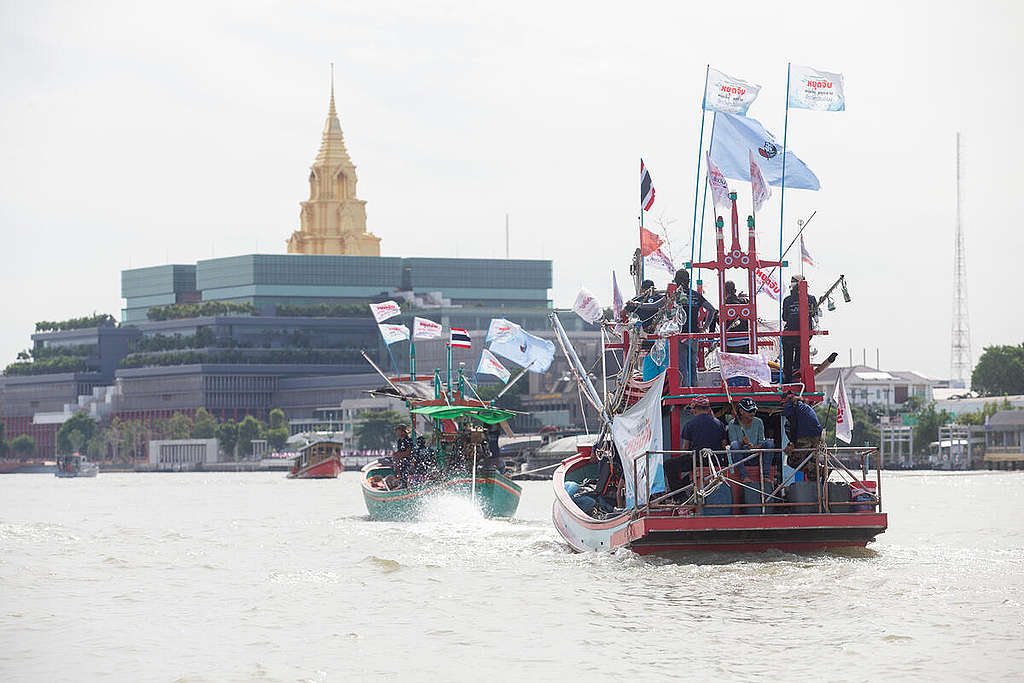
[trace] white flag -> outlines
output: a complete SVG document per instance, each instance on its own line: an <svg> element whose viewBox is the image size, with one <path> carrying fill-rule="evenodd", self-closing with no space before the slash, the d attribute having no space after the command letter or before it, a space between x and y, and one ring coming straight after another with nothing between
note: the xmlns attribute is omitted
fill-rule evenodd
<svg viewBox="0 0 1024 683"><path fill-rule="evenodd" d="M603 315L603 311L597 299L585 288L581 288L573 306L573 311L587 322L592 324L601 319Z"/></svg>
<svg viewBox="0 0 1024 683"><path fill-rule="evenodd" d="M717 111L739 115L745 115L750 105L758 95L760 86L730 76L715 69L709 69L703 105L703 109Z"/></svg>
<svg viewBox="0 0 1024 683"><path fill-rule="evenodd" d="M410 332L408 327L404 325L382 324L378 325L382 337L387 345L400 341L407 340L410 338Z"/></svg>
<svg viewBox="0 0 1024 683"><path fill-rule="evenodd" d="M382 302L369 304L370 309L377 323L380 323L401 313L400 306L392 300Z"/></svg>
<svg viewBox="0 0 1024 683"><path fill-rule="evenodd" d="M648 495L666 490L663 462L664 455L660 453L647 455L648 451L661 451L663 443L661 400L666 372L662 372L640 400L629 409L613 418L610 430L625 473L626 495L626 507L631 508L647 502ZM634 491L633 471L636 471L636 483L641 485L641 490ZM646 481L650 488L642 486Z"/></svg>
<svg viewBox="0 0 1024 683"><path fill-rule="evenodd" d="M507 383L510 377L510 371L504 367L496 357L487 349L483 349L475 374L489 374L498 377L503 383Z"/></svg>
<svg viewBox="0 0 1024 683"><path fill-rule="evenodd" d="M771 194L770 186L766 183L758 165L756 161L756 157L753 151L749 149L750 169L750 178L752 190L753 205L753 209L755 213L759 211L770 198Z"/></svg>
<svg viewBox="0 0 1024 683"><path fill-rule="evenodd" d="M712 192L713 204L716 208L725 210L731 207L728 184L724 176L720 170L711 159L710 152L706 154L707 160L707 178Z"/></svg>
<svg viewBox="0 0 1024 683"><path fill-rule="evenodd" d="M507 319L491 319L485 341L488 342L501 342L510 341L516 339L521 329L519 325L508 320Z"/></svg>
<svg viewBox="0 0 1024 683"><path fill-rule="evenodd" d="M842 73L835 73L817 70L809 67L792 65L790 75L790 84L788 98L788 106L794 108L800 108L824 111L845 111L844 79Z"/></svg>
<svg viewBox="0 0 1024 683"><path fill-rule="evenodd" d="M613 290L612 294L613 298L612 302L613 314L615 321L620 321L624 304L623 295L618 285L615 272L613 270Z"/></svg>
<svg viewBox="0 0 1024 683"><path fill-rule="evenodd" d="M440 339L443 335L443 325L430 320L418 317L414 317L413 324L413 339Z"/></svg>
<svg viewBox="0 0 1024 683"><path fill-rule="evenodd" d="M782 290L777 280L771 276L771 274L762 269L755 270L755 279L758 284L758 288L757 292L766 294L776 301L781 301L782 297Z"/></svg>
<svg viewBox="0 0 1024 683"><path fill-rule="evenodd" d="M720 371L723 381L735 377L745 377L756 381L762 385L767 386L772 385L770 368L762 354L749 354L727 353L718 351Z"/></svg>
<svg viewBox="0 0 1024 683"><path fill-rule="evenodd" d="M849 401L843 379L843 375L840 371L832 398L837 407L835 434L836 432L836 438L841 440L848 444L852 441L853 416L850 408Z"/></svg>
<svg viewBox="0 0 1024 683"><path fill-rule="evenodd" d="M513 338L507 341L496 341L491 343L490 350L495 353L535 373L545 373L552 363L555 353L555 347L554 342L529 334L523 330L519 329Z"/></svg>

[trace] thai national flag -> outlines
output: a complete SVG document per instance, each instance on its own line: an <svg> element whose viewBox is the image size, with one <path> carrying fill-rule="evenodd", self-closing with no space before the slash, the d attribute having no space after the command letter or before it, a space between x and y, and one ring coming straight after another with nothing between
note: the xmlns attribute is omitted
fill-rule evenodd
<svg viewBox="0 0 1024 683"><path fill-rule="evenodd" d="M451 328L450 331L450 346L462 348L472 348L471 338L465 329Z"/></svg>
<svg viewBox="0 0 1024 683"><path fill-rule="evenodd" d="M807 250L805 246L802 234L800 240L801 254L802 262L810 266L815 266L813 259Z"/></svg>
<svg viewBox="0 0 1024 683"><path fill-rule="evenodd" d="M643 161L641 158L640 179L640 190L641 206L645 211L650 209L653 204L655 195L655 190L650 175L646 169Z"/></svg>

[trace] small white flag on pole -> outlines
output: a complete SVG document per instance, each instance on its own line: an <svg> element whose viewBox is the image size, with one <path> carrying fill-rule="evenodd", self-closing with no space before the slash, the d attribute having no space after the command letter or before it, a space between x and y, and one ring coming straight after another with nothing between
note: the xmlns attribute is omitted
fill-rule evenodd
<svg viewBox="0 0 1024 683"><path fill-rule="evenodd" d="M776 279L768 272L762 269L755 270L755 279L758 284L758 293L765 293L773 299L780 302L782 298L782 292L781 287Z"/></svg>
<svg viewBox="0 0 1024 683"><path fill-rule="evenodd" d="M499 319L491 319L485 341L488 342L503 342L510 341L516 338L521 330L519 325L505 319L497 318Z"/></svg>
<svg viewBox="0 0 1024 683"><path fill-rule="evenodd" d="M754 213L758 213L771 196L770 186L766 183L758 165L756 161L756 157L753 151L749 149L750 169L750 179L752 192L753 206Z"/></svg>
<svg viewBox="0 0 1024 683"><path fill-rule="evenodd" d="M503 383L507 383L510 377L510 371L506 368L500 362L486 347L482 352L475 374L489 374L498 377Z"/></svg>
<svg viewBox="0 0 1024 683"><path fill-rule="evenodd" d="M715 208L724 210L730 208L729 190L726 178L712 160L711 160L710 151L706 154L707 162L707 179L712 192L713 204Z"/></svg>
<svg viewBox="0 0 1024 683"><path fill-rule="evenodd" d="M613 270L613 283L612 302L613 314L615 321L620 321L622 312L624 305L624 301L622 293L618 285L615 272Z"/></svg>
<svg viewBox="0 0 1024 683"><path fill-rule="evenodd" d="M401 310L399 304L392 300L382 302L369 304L370 309L377 323L380 323L390 318L400 314Z"/></svg>
<svg viewBox="0 0 1024 683"><path fill-rule="evenodd" d="M387 345L400 341L408 340L410 337L410 331L408 327L404 325L382 324L378 325L382 337Z"/></svg>
<svg viewBox="0 0 1024 683"><path fill-rule="evenodd" d="M804 66L792 65L790 75L790 84L788 96L788 106L792 108L801 108L822 111L845 111L844 79L842 74L823 71Z"/></svg>
<svg viewBox="0 0 1024 683"><path fill-rule="evenodd" d="M443 335L443 325L430 320L418 317L414 317L412 339L440 339Z"/></svg>
<svg viewBox="0 0 1024 683"><path fill-rule="evenodd" d="M730 76L713 68L709 68L703 105L703 109L745 116L748 108L759 94L760 86Z"/></svg>
<svg viewBox="0 0 1024 683"><path fill-rule="evenodd" d="M573 306L573 311L585 321L592 324L601 319L603 315L603 311L595 296L589 292L586 288L581 288Z"/></svg>
<svg viewBox="0 0 1024 683"><path fill-rule="evenodd" d="M843 375L840 371L832 398L837 407L835 433L837 439L841 440L848 444L852 442L853 415L850 408L849 401L843 379Z"/></svg>

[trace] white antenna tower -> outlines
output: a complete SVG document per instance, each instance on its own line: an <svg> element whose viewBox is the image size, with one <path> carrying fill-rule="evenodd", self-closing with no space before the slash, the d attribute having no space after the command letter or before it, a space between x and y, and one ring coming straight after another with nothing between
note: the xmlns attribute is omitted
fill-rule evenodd
<svg viewBox="0 0 1024 683"><path fill-rule="evenodd" d="M952 310L951 355L951 386L962 388L968 387L971 379L972 363L966 277L966 263L965 242L961 217L962 203L962 194L961 137L959 131L956 136L956 227L953 282L954 286Z"/></svg>

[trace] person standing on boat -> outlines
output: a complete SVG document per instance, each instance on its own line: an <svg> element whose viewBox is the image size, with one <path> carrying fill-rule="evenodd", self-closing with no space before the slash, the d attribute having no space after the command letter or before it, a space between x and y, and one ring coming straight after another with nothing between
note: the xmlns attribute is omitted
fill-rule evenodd
<svg viewBox="0 0 1024 683"><path fill-rule="evenodd" d="M403 487L407 486L411 472L412 464L412 454L414 443L409 434L409 429L406 425L402 424L396 427L396 435L397 437L395 449L393 455L393 468L400 482Z"/></svg>
<svg viewBox="0 0 1024 683"><path fill-rule="evenodd" d="M749 324L746 319L738 318L730 323L727 330L728 334L737 333L744 333L743 336L735 338L731 337L727 337L726 342L727 352L734 353L749 354L749 341L746 334L749 329ZM732 281L726 281L724 287L724 302L727 304L744 304L749 303L748 298L743 294L736 293L736 284Z"/></svg>
<svg viewBox="0 0 1024 683"><path fill-rule="evenodd" d="M751 449L774 449L774 442L770 439L766 439L763 421L756 416L757 406L754 400L749 397L744 397L738 402L737 419L733 419L728 426L729 447L733 453L731 457L732 461L736 462L748 456ZM763 468L765 475L769 474L775 454L764 454L763 459ZM758 460L748 461L747 465L756 467Z"/></svg>
<svg viewBox="0 0 1024 683"><path fill-rule="evenodd" d="M784 299L782 304L783 330L796 332L800 331L800 303L798 293L799 282L805 279L802 275L797 274L792 276L791 281L790 294ZM799 376L800 366L800 347L801 341L798 336L782 336L783 383L791 383L794 377ZM817 299L812 295L808 294L807 299L808 321L808 329L813 329L813 312L817 306Z"/></svg>
<svg viewBox="0 0 1024 683"><path fill-rule="evenodd" d="M690 289L690 275L686 269L678 269L674 277L674 282L677 286L673 303L676 310L677 320L682 320L680 327L683 332L692 333L703 331L700 323L703 311L708 331L714 331L717 312L702 294ZM684 339L679 341L679 363L681 382L684 386L696 386L697 356L699 352L698 340Z"/></svg>
<svg viewBox="0 0 1024 683"><path fill-rule="evenodd" d="M690 409L693 414L692 418L686 422L681 431L682 447L684 451L694 450L699 452L704 449L717 450L725 450L728 444L726 426L713 415L708 398L703 395L697 395L690 404ZM685 455L664 461L664 472L670 490L677 490L683 486L687 475L692 476L693 458ZM699 461L699 467L704 464Z"/></svg>
<svg viewBox="0 0 1024 683"><path fill-rule="evenodd" d="M787 454L787 462L791 467L796 468L810 455L811 451L818 448L822 441L822 426L813 408L796 396L795 392L787 391L785 399L786 403L783 409L783 416L787 419L786 430L790 442L783 451ZM806 479L813 480L817 478L817 464L814 458L810 458L802 469Z"/></svg>
<svg viewBox="0 0 1024 683"><path fill-rule="evenodd" d="M663 293L656 291L655 284L652 280L643 280L639 294L625 304L623 308L627 313L636 315L645 332L654 332L654 325L657 321L657 314L662 310L664 299Z"/></svg>

